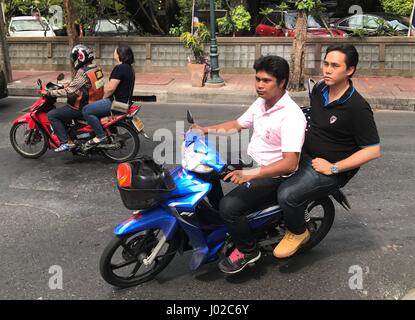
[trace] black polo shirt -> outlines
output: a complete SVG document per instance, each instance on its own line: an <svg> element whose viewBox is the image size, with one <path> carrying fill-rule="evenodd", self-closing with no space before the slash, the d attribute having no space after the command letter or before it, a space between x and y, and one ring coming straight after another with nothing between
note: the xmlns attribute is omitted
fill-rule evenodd
<svg viewBox="0 0 415 320"><path fill-rule="evenodd" d="M350 87L341 98L328 104L329 94L329 88L324 81L320 81L313 89L311 96L311 108L307 117L308 122L303 150L313 158L317 157L325 159L333 163L344 159L356 152L365 147L376 145L380 142L372 111L370 106L367 102L356 90L351 80Z"/></svg>

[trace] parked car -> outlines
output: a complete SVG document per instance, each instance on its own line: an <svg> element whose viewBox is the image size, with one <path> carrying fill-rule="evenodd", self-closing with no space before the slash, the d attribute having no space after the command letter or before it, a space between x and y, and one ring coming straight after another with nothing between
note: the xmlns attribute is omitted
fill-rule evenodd
<svg viewBox="0 0 415 320"><path fill-rule="evenodd" d="M339 20L333 24L334 27L342 30L348 33L352 33L354 29L362 29L369 34L375 34L379 26L386 24L394 28L399 35L407 35L409 28L409 22L404 18L400 16L391 14L383 13L367 13L365 14L357 14L350 16L344 18Z"/></svg>
<svg viewBox="0 0 415 320"><path fill-rule="evenodd" d="M4 98L8 96L7 82L4 71L3 72L2 68L0 64L0 98Z"/></svg>
<svg viewBox="0 0 415 320"><path fill-rule="evenodd" d="M98 36L126 36L141 35L142 33L141 29L131 21L121 22L119 20L107 19L98 19L92 26L89 32L89 35Z"/></svg>
<svg viewBox="0 0 415 320"><path fill-rule="evenodd" d="M46 19L42 17L26 16L18 16L16 17L12 17L9 26L8 31L10 37L41 37L45 36L48 37L55 36L54 32Z"/></svg>
<svg viewBox="0 0 415 320"><path fill-rule="evenodd" d="M293 37L295 36L295 28L297 13L296 11L275 11L268 17L264 17L256 28L256 35L261 36ZM325 26L324 22L321 17L310 15L308 17L308 26L307 30L308 36L315 37L331 37L329 30ZM342 37L346 36L346 32L343 31L336 28L329 28L334 37Z"/></svg>

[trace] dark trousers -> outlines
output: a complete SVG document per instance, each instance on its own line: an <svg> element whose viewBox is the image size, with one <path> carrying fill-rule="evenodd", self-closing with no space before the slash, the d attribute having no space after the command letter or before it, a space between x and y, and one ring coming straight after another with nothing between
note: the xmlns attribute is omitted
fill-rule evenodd
<svg viewBox="0 0 415 320"><path fill-rule="evenodd" d="M72 108L68 105L51 110L48 114L48 118L51 125L61 144L67 143L69 139L68 134L65 127L65 122L69 122L70 120L75 119L82 118L82 113L80 110L76 110Z"/></svg>
<svg viewBox="0 0 415 320"><path fill-rule="evenodd" d="M326 196L337 189L344 186L357 171L344 172L339 174L329 175L321 174L315 171L312 166L312 158L306 154L303 153L300 159L299 168L297 172L286 179L281 185L278 191L278 202L283 210L285 224L288 230L295 234L300 234L305 232L305 223L304 216L307 204L312 200L316 200Z"/></svg>
<svg viewBox="0 0 415 320"><path fill-rule="evenodd" d="M221 199L219 203L219 211L222 219L227 226L235 245L241 253L249 253L257 250L257 244L247 221L246 216L267 203L274 201L279 187L284 180L283 178L266 178L254 180L247 184L246 183L238 186Z"/></svg>

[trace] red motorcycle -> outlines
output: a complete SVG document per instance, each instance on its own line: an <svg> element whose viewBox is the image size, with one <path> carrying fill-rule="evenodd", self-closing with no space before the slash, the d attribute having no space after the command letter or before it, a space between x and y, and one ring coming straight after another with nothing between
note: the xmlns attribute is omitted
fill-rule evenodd
<svg viewBox="0 0 415 320"><path fill-rule="evenodd" d="M140 144L139 133L148 139L144 131L144 124L137 114L141 107L137 105L132 104L129 108L127 113L113 115L101 118L101 123L108 137L108 143L102 143L91 148L86 148L84 144L95 136L93 129L86 121L81 119L73 120L66 124L66 128L71 140L75 142L76 147L70 150L75 155L86 155L92 153L100 153L112 161L117 162L123 162L131 159L135 157L139 150ZM60 143L49 122L47 114L50 110L54 109L57 98L43 95L41 94L42 90L51 90L62 89L64 86L58 82L64 79L64 75L60 74L57 78L57 84L50 82L43 89L41 79L37 81L40 97L29 109L27 113L14 120L13 125L10 131L10 140L13 147L19 154L26 158L38 158L44 154L48 149L54 149L59 147Z"/></svg>

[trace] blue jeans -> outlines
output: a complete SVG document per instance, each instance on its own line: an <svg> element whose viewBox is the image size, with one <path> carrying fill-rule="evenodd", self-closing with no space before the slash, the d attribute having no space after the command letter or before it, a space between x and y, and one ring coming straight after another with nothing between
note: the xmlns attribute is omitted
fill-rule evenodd
<svg viewBox="0 0 415 320"><path fill-rule="evenodd" d="M96 135L100 139L105 138L106 135L102 126L101 127L100 118L102 117L109 116L111 112L111 108L112 100L107 98L88 104L83 107L82 112L84 118L93 129Z"/></svg>
<svg viewBox="0 0 415 320"><path fill-rule="evenodd" d="M330 175L326 175L316 172L312 166L312 158L306 154L301 155L298 171L283 182L279 188L278 193L278 202L284 213L284 221L288 230L295 234L302 234L305 230L305 223L304 216L307 204L311 201L324 197L339 188L343 187L353 176L357 171L355 170L338 174Z"/></svg>
<svg viewBox="0 0 415 320"><path fill-rule="evenodd" d="M76 110L72 108L68 105L55 109L48 112L48 118L51 125L61 144L68 142L69 138L68 134L65 127L64 123L74 119L82 118L82 113L80 110Z"/></svg>

